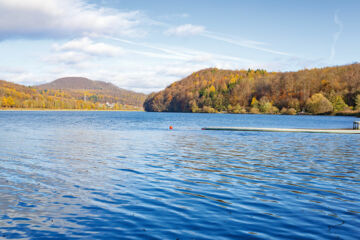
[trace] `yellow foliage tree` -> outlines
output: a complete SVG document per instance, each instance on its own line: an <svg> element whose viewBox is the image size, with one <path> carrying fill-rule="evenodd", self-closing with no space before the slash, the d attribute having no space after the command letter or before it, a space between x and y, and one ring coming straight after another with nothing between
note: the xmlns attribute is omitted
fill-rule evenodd
<svg viewBox="0 0 360 240"><path fill-rule="evenodd" d="M7 98L4 96L1 100L1 106L4 107L8 107Z"/></svg>

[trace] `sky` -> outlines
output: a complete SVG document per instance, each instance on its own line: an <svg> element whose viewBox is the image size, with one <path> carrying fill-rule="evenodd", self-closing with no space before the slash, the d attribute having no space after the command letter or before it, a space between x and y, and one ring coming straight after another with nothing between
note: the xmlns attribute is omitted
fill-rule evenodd
<svg viewBox="0 0 360 240"><path fill-rule="evenodd" d="M173 82L179 80L196 71L206 68L236 69L261 68L270 71L296 71L301 69L349 64L360 61L360 1L340 0L336 1L328 0L261 0L77 0L0 0L0 79L27 85L35 85L49 82L61 77L78 76L109 82L125 89L146 93L161 90Z"/></svg>

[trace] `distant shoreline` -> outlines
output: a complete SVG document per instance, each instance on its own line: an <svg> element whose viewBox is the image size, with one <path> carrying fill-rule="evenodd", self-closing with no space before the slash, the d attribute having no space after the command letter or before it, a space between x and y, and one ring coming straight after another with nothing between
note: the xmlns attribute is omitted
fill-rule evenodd
<svg viewBox="0 0 360 240"><path fill-rule="evenodd" d="M104 109L106 110L98 109L52 109L34 108L0 108L0 111L84 111L82 112L89 111L94 111L119 112L123 112L127 111L134 112L145 112L142 110L112 110Z"/></svg>
<svg viewBox="0 0 360 240"><path fill-rule="evenodd" d="M0 108L0 112L3 111L59 111L57 112L63 111L84 112L97 112L95 111L102 112L147 112L143 110L121 110L99 109L55 109L33 108ZM343 116L356 117L360 117L360 112L356 111L351 111L353 112L340 112L329 114L318 114L302 113L292 114L294 115L298 115L319 116ZM254 113L237 113L239 115L245 114L258 115L290 115L288 114L276 114ZM212 114L234 114L236 113L219 112L215 113L209 113ZM190 112L167 112L170 113L192 113ZM203 114L205 113L201 113L199 114Z"/></svg>

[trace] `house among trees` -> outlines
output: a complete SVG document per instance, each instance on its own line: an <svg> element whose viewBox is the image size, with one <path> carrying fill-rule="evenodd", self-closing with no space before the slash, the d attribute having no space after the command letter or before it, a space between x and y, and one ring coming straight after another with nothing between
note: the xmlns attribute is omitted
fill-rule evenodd
<svg viewBox="0 0 360 240"><path fill-rule="evenodd" d="M115 103L112 103L106 102L106 106L109 108L114 108L115 107Z"/></svg>

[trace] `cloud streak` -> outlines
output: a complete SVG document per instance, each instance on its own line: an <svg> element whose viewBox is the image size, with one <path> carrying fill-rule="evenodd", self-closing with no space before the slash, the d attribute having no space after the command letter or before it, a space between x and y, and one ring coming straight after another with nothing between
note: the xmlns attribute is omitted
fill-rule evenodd
<svg viewBox="0 0 360 240"><path fill-rule="evenodd" d="M194 36L196 35L215 40L224 42L230 44L246 48L260 51L277 55L287 56L291 56L291 54L284 52L264 47L265 43L256 41L248 40L235 40L231 38L223 36L220 34L209 31L208 32L204 26L188 24L184 24L176 27L171 27L164 31L165 35L174 36Z"/></svg>
<svg viewBox="0 0 360 240"><path fill-rule="evenodd" d="M339 30L338 31L334 33L333 38L329 60L332 61L334 58L336 54L336 45L339 38L343 30L343 24L339 18L338 15L338 11L336 11L334 15L334 22L339 28Z"/></svg>
<svg viewBox="0 0 360 240"><path fill-rule="evenodd" d="M201 35L208 38L224 42L242 47L252 49L258 50L264 52L270 53L278 55L286 56L290 56L290 54L285 52L275 50L263 47L261 46L266 44L263 43L254 41L244 40L236 40L226 37L224 37L218 34L206 31L207 32L202 33Z"/></svg>
<svg viewBox="0 0 360 240"><path fill-rule="evenodd" d="M214 59L228 60L237 62L254 63L252 60L238 57L216 54L190 49L183 49L179 50L156 46L145 43L141 43L137 42L109 36L104 37L106 38L135 46L153 50L158 51L155 53L146 51L134 50L126 50L128 51L147 56L151 54L155 57L165 58L179 60L190 62L196 61L199 62L205 62Z"/></svg>

